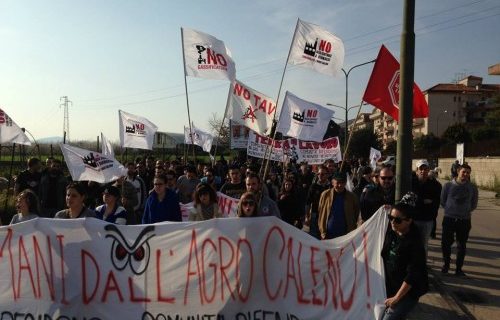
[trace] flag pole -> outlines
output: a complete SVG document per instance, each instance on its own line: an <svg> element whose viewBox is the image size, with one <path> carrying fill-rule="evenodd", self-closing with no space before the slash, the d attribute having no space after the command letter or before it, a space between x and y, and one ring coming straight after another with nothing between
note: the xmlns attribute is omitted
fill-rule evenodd
<svg viewBox="0 0 500 320"><path fill-rule="evenodd" d="M8 182L7 189L4 206L4 215L7 211L7 209L9 197L9 190L11 185L12 177L13 165L15 153L15 148L16 144L14 142L12 146L12 151L10 167L9 179Z"/></svg>
<svg viewBox="0 0 500 320"><path fill-rule="evenodd" d="M191 142L193 145L193 159L195 158L195 154L194 141L192 133L192 128L190 115L189 102L187 84L187 77L186 66L185 55L184 40L183 33L183 29L181 26L181 32L182 52L183 61L184 73L184 78L185 88L186 100L187 106L188 120L190 131Z"/></svg>
<svg viewBox="0 0 500 320"><path fill-rule="evenodd" d="M276 107L273 114L273 120L272 122L275 129L272 135L272 140L274 142L276 135L277 130L276 114L278 107L280 95L282 88L286 71L290 56L291 51L297 31L300 20L298 17L295 30L291 41L287 58L283 72L280 84L276 101ZM268 155L267 154L270 145L266 146L266 150L264 155L264 159L265 163L264 172L261 173L264 180L268 170L269 159L266 159ZM272 143L269 153L269 158L271 157L272 152L274 145L274 143ZM260 170L262 171L262 165ZM272 132L272 126L271 129Z"/></svg>
<svg viewBox="0 0 500 320"><path fill-rule="evenodd" d="M361 112L361 110L363 106L363 100L361 100L357 114L352 125L351 126L349 136L347 140L346 147L345 145L344 153L342 157L342 162L340 170L341 172L344 167L345 162L347 157L348 151L349 149L348 148L350 144L351 140L357 120ZM346 129L348 125L348 122L346 122Z"/></svg>
<svg viewBox="0 0 500 320"><path fill-rule="evenodd" d="M227 115L228 103L226 103L226 106L223 118L222 119L220 129L219 129L216 143L215 147L214 154L212 162L212 166L214 166L216 161L216 157L218 145L220 137L220 134L222 130L224 123L225 120ZM232 85L231 83L228 92L228 96L227 101L229 101L231 93Z"/></svg>

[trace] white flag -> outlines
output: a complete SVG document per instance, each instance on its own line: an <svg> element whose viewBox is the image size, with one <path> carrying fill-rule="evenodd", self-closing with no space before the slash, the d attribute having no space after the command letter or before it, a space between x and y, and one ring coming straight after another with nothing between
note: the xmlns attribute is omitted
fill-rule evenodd
<svg viewBox="0 0 500 320"><path fill-rule="evenodd" d="M271 129L274 113L276 109L276 104L274 100L251 88L236 80L231 84L226 107L226 118L230 119L249 128L258 133L265 134Z"/></svg>
<svg viewBox="0 0 500 320"><path fill-rule="evenodd" d="M20 127L0 108L0 144L15 143L25 145L32 145L29 139Z"/></svg>
<svg viewBox="0 0 500 320"><path fill-rule="evenodd" d="M191 29L181 28L183 43L183 50L185 65L185 73L190 76L203 78L225 80L223 79L234 80L236 76L235 64L231 56L229 49L225 46L224 42L208 34Z"/></svg>
<svg viewBox="0 0 500 320"><path fill-rule="evenodd" d="M330 120L334 116L334 111L317 104L301 99L287 91L283 104L278 124L277 131L283 133L284 135L304 140L311 141L322 142Z"/></svg>
<svg viewBox="0 0 500 320"><path fill-rule="evenodd" d="M119 110L120 126L120 142L122 147L145 149L152 150L153 140L154 142L154 136L157 130L157 126L148 120L148 119Z"/></svg>
<svg viewBox="0 0 500 320"><path fill-rule="evenodd" d="M381 157L382 156L380 151L371 147L370 150L370 154L369 159L371 168L374 170L376 169L377 163L378 161Z"/></svg>
<svg viewBox="0 0 500 320"><path fill-rule="evenodd" d="M113 147L109 140L101 133L101 142L102 146L101 151L102 149L102 154L107 157L111 157L113 158L115 156Z"/></svg>
<svg viewBox="0 0 500 320"><path fill-rule="evenodd" d="M184 127L185 139L185 144L193 144L202 147L203 151L208 152L210 152L212 145L213 141L213 137L212 135L194 127L194 125L193 124L191 128L192 132L192 138L191 140L190 129L189 127Z"/></svg>
<svg viewBox="0 0 500 320"><path fill-rule="evenodd" d="M125 167L112 157L106 156L100 153L75 147L65 144L61 144L61 149L66 163L71 176L74 181L94 181L100 183L107 183L115 180L127 174L127 170Z"/></svg>
<svg viewBox="0 0 500 320"><path fill-rule="evenodd" d="M329 75L335 75L340 71L343 66L344 58L344 46L342 40L319 26L299 20L298 21L289 57L289 63L309 68L321 73Z"/></svg>

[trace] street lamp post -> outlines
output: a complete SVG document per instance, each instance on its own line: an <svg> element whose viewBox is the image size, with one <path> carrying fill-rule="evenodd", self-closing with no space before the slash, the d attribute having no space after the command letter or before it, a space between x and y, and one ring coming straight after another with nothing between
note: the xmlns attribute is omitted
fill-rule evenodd
<svg viewBox="0 0 500 320"><path fill-rule="evenodd" d="M361 105L356 105L346 108L346 107L330 103L326 103L326 105L340 108L344 110L345 112L345 119L334 118L340 120L345 120L345 130L344 145L344 149L347 145L348 133L348 113L351 109L359 107L361 107L364 105L366 105L366 103L362 103Z"/></svg>
<svg viewBox="0 0 500 320"><path fill-rule="evenodd" d="M437 118L436 131L436 135L437 137L441 136L439 134L439 122L440 116L445 114L449 111L445 110L442 113L438 114Z"/></svg>
<svg viewBox="0 0 500 320"><path fill-rule="evenodd" d="M373 58L373 60L359 64L356 65L348 69L347 71L343 68L341 69L345 76L345 107L340 107L345 110L345 133L344 148L348 147L347 146L348 132L348 112L350 108L348 108L348 81L350 72L354 69L358 67L372 63L373 63L377 60ZM330 105L332 104L328 104L326 105ZM337 105L333 105L331 106L335 106ZM339 107L341 106L336 106ZM345 153L345 148L344 151Z"/></svg>

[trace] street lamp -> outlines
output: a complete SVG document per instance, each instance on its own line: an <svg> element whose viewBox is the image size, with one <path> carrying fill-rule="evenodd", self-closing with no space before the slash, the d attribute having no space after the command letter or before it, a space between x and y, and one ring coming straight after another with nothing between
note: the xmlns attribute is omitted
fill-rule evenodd
<svg viewBox="0 0 500 320"><path fill-rule="evenodd" d="M343 68L341 69L345 76L345 87L346 85L345 92L345 107L342 108L345 110L345 132L344 149L344 153L345 151L347 146L348 130L348 125L347 127L348 121L348 110L349 112L348 103L348 80L350 72L354 69L358 67L372 63L373 63L377 60L373 58L373 60L356 65L348 69L347 71Z"/></svg>
<svg viewBox="0 0 500 320"><path fill-rule="evenodd" d="M346 110L346 107L330 103L326 103L326 105L340 108L344 110L345 112L345 118L346 119L342 120L338 118L334 118L343 121L345 120L345 131L344 144L344 148L345 148L347 144L348 132L348 113L351 109L364 106L365 105L367 105L368 104L364 102L363 101L361 105L356 105L349 107Z"/></svg>
<svg viewBox="0 0 500 320"><path fill-rule="evenodd" d="M449 111L445 110L442 113L438 114L437 119L436 131L436 135L437 137L441 136L439 134L439 122L440 116L445 114Z"/></svg>

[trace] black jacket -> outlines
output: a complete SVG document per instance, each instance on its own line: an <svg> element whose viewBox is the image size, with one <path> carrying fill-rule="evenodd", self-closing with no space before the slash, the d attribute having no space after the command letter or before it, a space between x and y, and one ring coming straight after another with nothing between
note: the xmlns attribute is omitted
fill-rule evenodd
<svg viewBox="0 0 500 320"><path fill-rule="evenodd" d="M378 185L372 188L369 188L361 194L360 201L360 208L361 214L363 221L367 221L381 206L386 204L393 205L395 200L395 186L393 185L387 192L383 190L381 186Z"/></svg>
<svg viewBox="0 0 500 320"><path fill-rule="evenodd" d="M420 183L420 181L415 177L412 182L412 187L413 191L417 196L416 213L413 220L424 221L431 221L437 217L438 211L440 204L440 198L442 187L440 183L437 180L429 178L424 183Z"/></svg>
<svg viewBox="0 0 500 320"><path fill-rule="evenodd" d="M410 231L405 235L400 237L393 231L389 224L381 254L384 262L387 297L392 297L397 293L404 281L412 286L408 294L414 298L418 298L428 291L428 275L426 265L426 259L424 247L419 233L416 226L412 223L410 227ZM391 244L398 236L399 238L399 245L394 248L395 256L394 264L389 263Z"/></svg>

